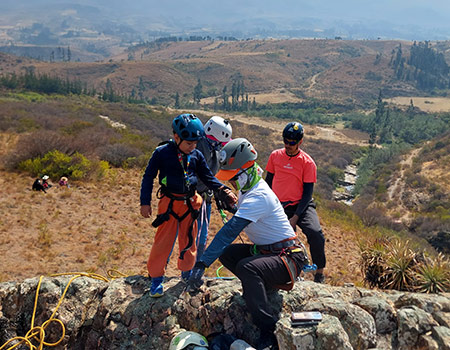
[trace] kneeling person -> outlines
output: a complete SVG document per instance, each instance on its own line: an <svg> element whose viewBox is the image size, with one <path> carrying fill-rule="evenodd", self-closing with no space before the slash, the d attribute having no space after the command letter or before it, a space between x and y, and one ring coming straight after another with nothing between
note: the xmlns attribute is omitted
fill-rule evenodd
<svg viewBox="0 0 450 350"><path fill-rule="evenodd" d="M263 334L273 334L278 317L272 314L267 297L266 288L276 288L291 289L296 278L300 273L307 260L303 245L299 242L279 200L261 176L262 171L255 161L257 157L257 152L249 141L243 138L231 140L222 150L220 158L220 170L216 176L219 180L229 180L233 187L239 191L239 198L236 213L220 230L195 266L188 284L187 291L194 291L202 285L202 278L205 268L209 266L219 257L221 263L238 277L241 281L243 289L243 295L254 322L261 330ZM255 244L231 244L244 228L248 238Z"/></svg>

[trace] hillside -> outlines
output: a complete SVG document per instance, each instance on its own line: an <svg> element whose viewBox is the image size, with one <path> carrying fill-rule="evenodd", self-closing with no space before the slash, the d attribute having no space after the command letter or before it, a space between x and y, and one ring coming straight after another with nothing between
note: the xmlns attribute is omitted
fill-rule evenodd
<svg viewBox="0 0 450 350"><path fill-rule="evenodd" d="M200 78L203 97L220 97L226 85L230 94L233 82L242 81L251 101L255 98L256 103L265 103L264 95L269 93L276 96L272 102L299 101L306 99L319 99L342 105L346 105L350 108L366 106L376 99L381 88L385 93L385 97L402 96L419 96L424 93L417 90L411 82L397 80L393 69L390 65L394 49L402 44L403 51L407 51L412 43L395 41L307 40L282 40L210 41L199 41L165 42L152 42L133 47L121 54L111 58L108 62L83 63L69 62L48 62L14 59L4 54L0 54L0 72L7 74L14 72L21 73L25 68L34 69L36 73L55 75L73 80L79 80L91 87L103 92L108 79L116 92L128 95L134 91L149 99L154 98L157 103L173 104L176 92L184 103L192 102L194 87Z"/></svg>

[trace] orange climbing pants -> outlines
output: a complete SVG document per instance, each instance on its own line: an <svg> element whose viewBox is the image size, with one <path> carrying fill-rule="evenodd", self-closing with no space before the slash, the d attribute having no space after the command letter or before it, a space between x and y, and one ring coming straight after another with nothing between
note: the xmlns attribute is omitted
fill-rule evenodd
<svg viewBox="0 0 450 350"><path fill-rule="evenodd" d="M177 266L180 271L188 271L192 269L196 260L196 248L197 220L194 221L190 213L180 222L171 214L169 219L158 226L147 264L147 267L150 277L159 277L164 275L166 266L169 258L175 245L175 241L178 235L178 247L180 253L188 244L189 240L188 235L189 228L193 223L192 236L192 246L185 253L183 259L178 256ZM183 200L173 200L172 211L180 217L189 209ZM158 214L166 213L171 199L165 196L159 200L158 207ZM194 210L198 210L201 206L202 202L202 197L197 193L189 199Z"/></svg>

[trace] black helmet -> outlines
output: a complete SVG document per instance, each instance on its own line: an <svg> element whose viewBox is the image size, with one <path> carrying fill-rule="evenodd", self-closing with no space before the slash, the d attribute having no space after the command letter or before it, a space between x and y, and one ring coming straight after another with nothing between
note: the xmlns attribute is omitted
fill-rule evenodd
<svg viewBox="0 0 450 350"><path fill-rule="evenodd" d="M304 133L303 127L300 123L296 122L291 122L286 125L286 126L283 131L283 138L286 139L298 141L301 141L303 137Z"/></svg>

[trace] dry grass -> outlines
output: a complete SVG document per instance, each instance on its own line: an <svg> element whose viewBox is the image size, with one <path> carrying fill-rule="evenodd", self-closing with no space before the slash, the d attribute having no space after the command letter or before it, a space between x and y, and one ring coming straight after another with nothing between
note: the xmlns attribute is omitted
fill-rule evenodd
<svg viewBox="0 0 450 350"><path fill-rule="evenodd" d="M410 105L410 101L413 100L413 105L423 111L428 112L450 112L450 98L438 97L424 97L410 96L408 97L397 97L385 100L389 103L406 107Z"/></svg>

